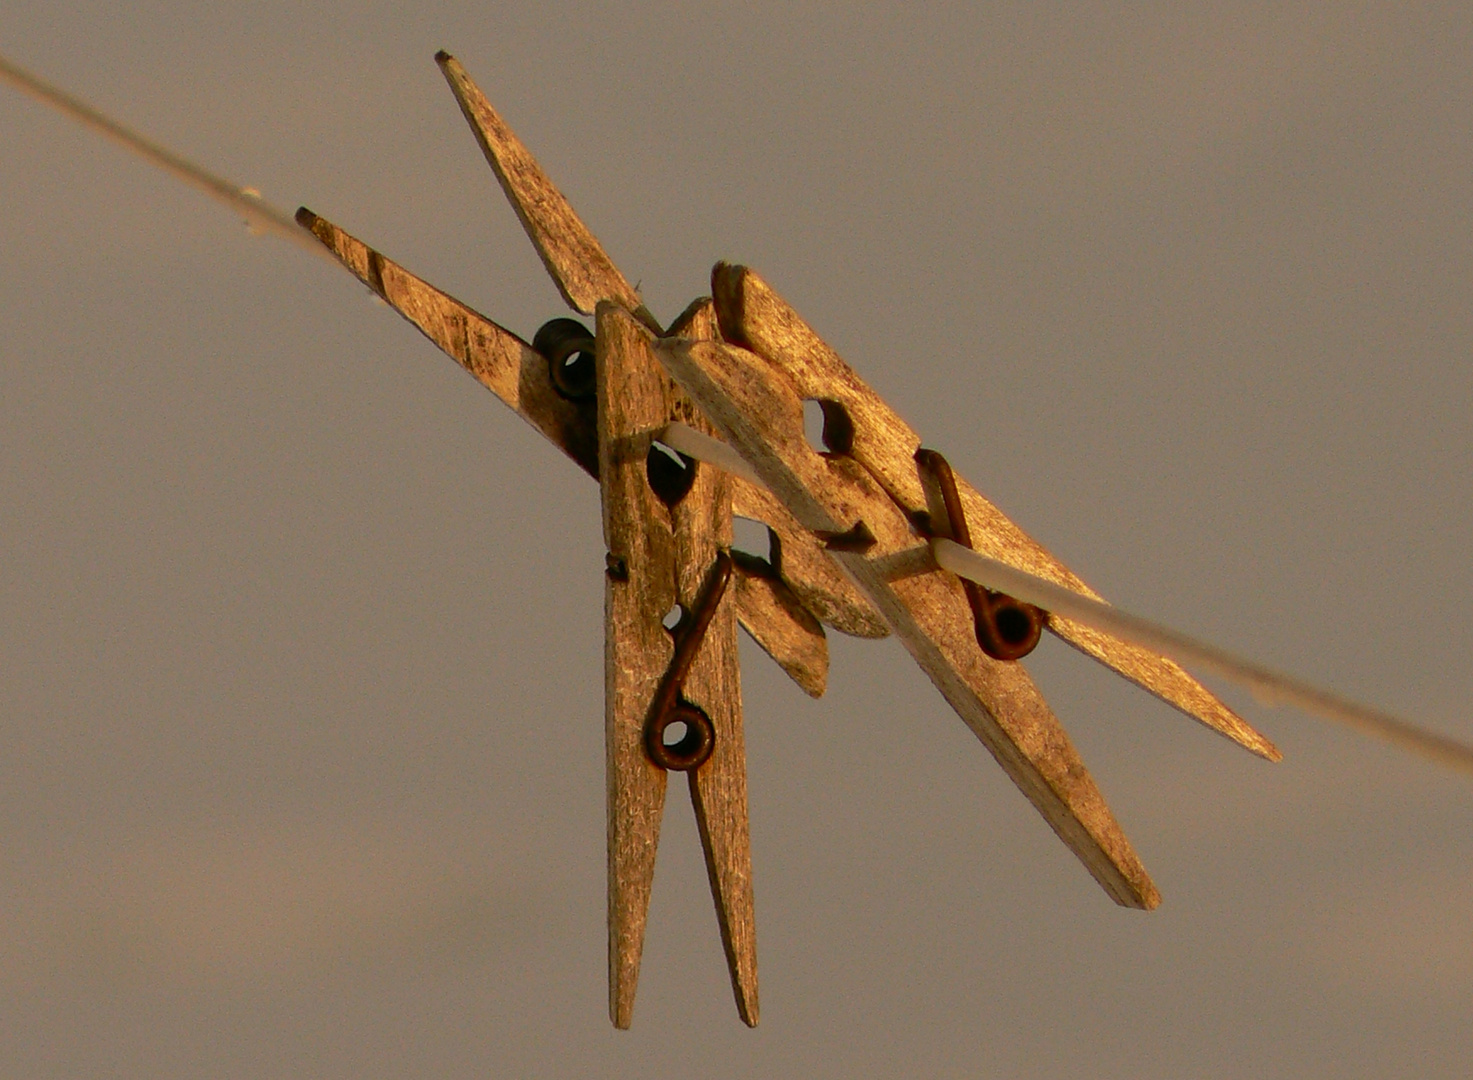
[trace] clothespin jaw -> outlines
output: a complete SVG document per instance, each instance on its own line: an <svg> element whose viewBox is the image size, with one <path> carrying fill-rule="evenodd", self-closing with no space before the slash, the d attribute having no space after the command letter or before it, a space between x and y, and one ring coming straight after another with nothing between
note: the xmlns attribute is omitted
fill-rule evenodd
<svg viewBox="0 0 1473 1080"><path fill-rule="evenodd" d="M596 414L591 401L576 401L559 392L550 375L548 359L518 335L433 286L331 222L302 207L295 217L362 283L592 477L597 475Z"/></svg>
<svg viewBox="0 0 1473 1080"><path fill-rule="evenodd" d="M758 1022L755 928L734 604L718 596L730 574L731 512L730 479L722 472L687 460L679 466L656 445L656 436L672 421L701 423L692 406L654 360L651 333L620 305L601 301L597 309L598 425L599 467L607 557L605 686L607 767L610 1014L617 1028L631 1023L664 801L667 768L656 761L664 742L657 726L675 698L710 721L710 753L688 768L689 784L739 1014L749 1026ZM672 635L664 621L674 610L682 616Z"/></svg>

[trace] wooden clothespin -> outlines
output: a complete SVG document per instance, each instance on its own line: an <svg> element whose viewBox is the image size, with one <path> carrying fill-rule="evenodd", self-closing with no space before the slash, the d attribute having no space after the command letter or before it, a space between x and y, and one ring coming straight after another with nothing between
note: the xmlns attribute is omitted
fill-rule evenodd
<svg viewBox="0 0 1473 1080"><path fill-rule="evenodd" d="M1099 603L1097 594L958 476L943 490L950 468L921 452L920 439L763 280L743 268L718 265L712 280L713 301L696 302L665 336L582 222L455 61L442 53L439 62L506 193L564 298L584 315L600 308L598 341L540 333L530 345L306 210L297 217L361 280L596 478L604 471L597 418L624 400L611 390L580 395L568 380L590 382L587 351L604 358L598 380L610 379L611 341L620 341L619 371L642 372L647 415L619 414L637 441L654 439L656 424L672 420L724 438L746 463L726 477L732 513L765 523L773 540L769 560L735 553L728 590L737 619L805 692L818 697L827 679L825 626L870 639L895 632L943 694L1112 899L1127 907L1152 908L1158 893L1060 724L1022 667L982 650L968 587L937 564L948 541L963 540L1020 596L1032 589L1046 629L1220 734L1272 761L1276 748L1164 653L1201 663L1272 693L1460 768L1473 769L1469 748L1239 660ZM609 656L641 655L637 678L611 663L607 704L610 790L610 1004L615 1025L629 1024L658 826L659 782L634 746L640 697L668 675L675 642L650 622L640 611L641 645L610 616ZM758 1018L749 878L738 888L745 844L712 832L709 806L727 781L705 783L699 770L690 778L708 861L719 918L739 1009L749 1024ZM814 453L803 436L802 401L823 405L827 454ZM722 822L745 821L744 775L726 767L731 786ZM680 563L676 596L689 608L701 567L715 558ZM636 483L619 485L649 525L663 520ZM647 369L652 355L668 369L698 409ZM681 689L709 710L711 698L699 674ZM719 718L739 732L740 700L734 690ZM669 515L671 545L698 504ZM724 669L724 639L696 668ZM651 535L628 529L606 533L612 553L616 539Z"/></svg>
<svg viewBox="0 0 1473 1080"><path fill-rule="evenodd" d="M606 300L597 309L598 437L604 532L608 548L605 599L605 702L608 793L608 859L610 1014L616 1028L630 1026L653 877L668 771L686 771L739 1015L750 1026L758 1022L756 946L740 685L733 604L726 597L731 572L731 484L727 474L664 449L656 439L670 423L704 424L687 397L670 380L654 357L651 334L626 309ZM677 329L693 327L708 304Z"/></svg>
<svg viewBox="0 0 1473 1080"><path fill-rule="evenodd" d="M749 1025L758 1021L753 898L735 625L739 621L807 694L821 695L828 675L825 625L862 638L896 634L948 701L1114 901L1128 907L1153 908L1160 897L1062 728L1018 660L1045 629L1264 759L1278 759L1277 749L1168 657L1204 667L1471 773L1473 749L1111 607L958 476L755 273L718 263L709 299L696 300L667 332L457 62L443 52L436 58L499 181L564 299L597 327L562 318L543 325L530 344L303 208L295 220L352 273L600 482L606 551L606 731L608 791L610 1013L619 1028L631 1020L668 771L687 772L739 1013ZM200 188L263 227L303 241L288 219L250 194L163 149L1 60L0 74ZM768 559L729 551L733 513L765 523L773 540ZM822 404L826 453L811 449L803 432L803 401ZM663 453L660 442L719 467Z"/></svg>
<svg viewBox="0 0 1473 1080"><path fill-rule="evenodd" d="M712 289L724 342L664 341L656 349L661 361L798 522L822 540L956 711L1112 899L1123 906L1153 908L1160 897L1063 729L1021 665L989 656L979 644L972 607L958 578L937 568L927 541L931 535L950 536L934 468L924 468L919 438L761 278L744 268L717 264ZM1049 629L1123 675L1261 756L1277 759L1276 748L1172 661L1065 619L1045 617ZM978 547L995 556L1092 596L1082 582L963 481L956 481L956 499ZM816 400L824 407L826 454L812 450L803 431L803 401Z"/></svg>

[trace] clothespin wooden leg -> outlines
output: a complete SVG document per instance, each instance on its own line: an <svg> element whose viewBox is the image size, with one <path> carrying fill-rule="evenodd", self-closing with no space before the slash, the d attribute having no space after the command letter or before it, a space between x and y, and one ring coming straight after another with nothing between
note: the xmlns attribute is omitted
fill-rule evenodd
<svg viewBox="0 0 1473 1080"><path fill-rule="evenodd" d="M669 571L674 559L674 532L645 476L651 431L659 429L665 398L656 373L640 362L636 333L611 309L600 309L597 327L599 469L608 560L605 596L605 677L607 780L609 972L611 1020L618 1029L630 1027L665 797L666 772L651 761L645 752L643 731L647 713L674 651L661 620L676 602L675 582Z"/></svg>
<svg viewBox="0 0 1473 1080"><path fill-rule="evenodd" d="M918 436L759 275L744 267L722 264L713 269L712 292L724 339L752 350L786 375L801 398L818 400L847 421L841 428L843 446L833 446L862 464L898 505L912 511L926 508L927 500L914 456L921 444ZM1047 627L1064 640L1200 722L1268 760L1280 759L1276 748L1175 662L1066 618L1050 617ZM1100 597L958 475L956 482L978 551L1094 599Z"/></svg>
<svg viewBox="0 0 1473 1080"><path fill-rule="evenodd" d="M674 647L662 620L678 605L685 612L694 611L718 552L732 542L729 479L717 469L696 468L687 490L656 489L650 471L652 436L672 420L702 422L653 357L651 335L623 307L603 302L597 312L599 466L609 567L606 588L606 725L608 780L610 1011L615 1027L626 1028L631 1022L665 792L666 772L651 761L643 742L652 704L668 671ZM716 609L681 688L683 699L707 714L715 732L711 757L691 771L689 782L739 1014L750 1026L758 1022L755 935L734 603L727 597Z"/></svg>
<svg viewBox="0 0 1473 1080"><path fill-rule="evenodd" d="M689 773L689 784L737 1007L744 1022L753 1027L758 1021L756 949L741 696L734 597L718 608L702 649L686 682L686 698L706 711L717 733L713 754L703 765ZM691 611L703 584L704 571L713 563L718 549L729 548L732 539L730 481L719 469L699 467L691 491L673 510L680 604Z"/></svg>
<svg viewBox="0 0 1473 1080"><path fill-rule="evenodd" d="M750 1027L758 1024L757 961L739 665L735 628L742 589L755 587L740 571L734 577L731 598L718 609L703 649L686 683L687 698L704 708L716 729L716 744L710 760L689 774L690 793L699 829L738 1013ZM716 468L698 468L689 494L673 508L679 602L689 611L704 584L703 575L719 551L731 548L735 480ZM719 332L710 300L696 301L671 325L670 336L711 341ZM709 434L716 430L671 380L651 351L645 358L665 384L670 416ZM827 650L812 650L811 643L823 644L822 628L798 606L808 630L788 635L784 655L810 653L809 670L817 673L820 688L827 669ZM787 621L771 620L773 626L787 626Z"/></svg>

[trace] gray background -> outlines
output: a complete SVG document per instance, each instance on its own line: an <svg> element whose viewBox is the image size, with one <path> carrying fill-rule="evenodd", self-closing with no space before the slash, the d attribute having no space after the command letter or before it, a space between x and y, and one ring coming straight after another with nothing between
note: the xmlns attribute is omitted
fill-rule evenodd
<svg viewBox="0 0 1473 1080"><path fill-rule="evenodd" d="M812 703L744 645L763 1022L753 1033L735 1019L688 801L669 802L634 1031L616 1034L605 1019L600 539L594 485L344 273L273 240L250 240L228 213L6 88L0 92L0 1068L14 1076L541 1076L1456 1077L1473 1054L1473 792L1466 781L1337 728L1226 693L1286 751L1278 767L1253 759L1051 639L1029 662L1166 897L1155 914L1115 910L895 644L833 639L831 693ZM1473 7L1466 4L1005 5L336 3L200 5L160 0L126 5L36 2L0 7L0 51L288 209L303 202L525 336L561 307L430 59L440 46L457 53L663 319L701 292L717 257L753 264L969 479L1111 599L1469 739L1472 252Z"/></svg>

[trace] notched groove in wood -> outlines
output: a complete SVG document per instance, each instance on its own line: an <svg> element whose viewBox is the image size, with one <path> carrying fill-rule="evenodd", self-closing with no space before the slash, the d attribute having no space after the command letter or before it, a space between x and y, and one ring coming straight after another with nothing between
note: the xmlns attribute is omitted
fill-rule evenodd
<svg viewBox="0 0 1473 1080"><path fill-rule="evenodd" d="M807 609L821 622L851 636L873 639L888 636L889 628L867 597L843 574L825 552L822 544L814 534L802 527L787 509L767 490L734 477L734 513L766 524L776 539L774 566L778 574Z"/></svg>

